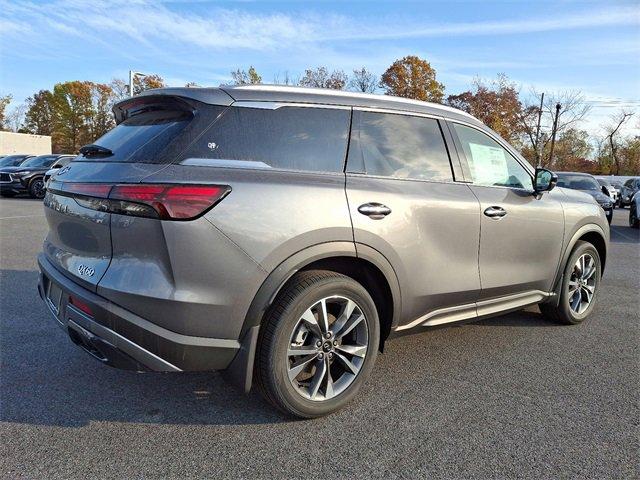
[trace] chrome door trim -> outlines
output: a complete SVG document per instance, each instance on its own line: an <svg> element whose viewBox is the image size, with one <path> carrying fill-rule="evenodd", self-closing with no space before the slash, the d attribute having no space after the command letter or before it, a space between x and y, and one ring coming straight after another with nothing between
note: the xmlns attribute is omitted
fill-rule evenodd
<svg viewBox="0 0 640 480"><path fill-rule="evenodd" d="M538 303L543 300L556 294L537 290L533 290L519 293L473 303L444 308L435 310L413 321L408 324L397 327L395 331L400 331L405 330L419 326L428 327L496 314L518 308Z"/></svg>

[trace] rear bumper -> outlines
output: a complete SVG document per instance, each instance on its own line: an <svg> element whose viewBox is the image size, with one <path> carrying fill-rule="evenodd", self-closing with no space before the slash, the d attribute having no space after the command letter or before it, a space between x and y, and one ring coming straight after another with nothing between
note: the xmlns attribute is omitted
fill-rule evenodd
<svg viewBox="0 0 640 480"><path fill-rule="evenodd" d="M116 367L135 370L170 371L200 371L223 370L230 365L240 350L241 344L236 340L189 336L172 332L134 314L77 284L58 271L41 253L37 259L41 273L38 288L41 297L59 325L68 333L72 341L103 363ZM80 301L84 309L89 308L90 314L70 303L70 296Z"/></svg>

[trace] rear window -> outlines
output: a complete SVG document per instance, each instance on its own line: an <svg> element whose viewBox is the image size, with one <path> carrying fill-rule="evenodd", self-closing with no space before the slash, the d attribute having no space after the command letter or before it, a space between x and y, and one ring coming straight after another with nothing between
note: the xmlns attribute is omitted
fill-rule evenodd
<svg viewBox="0 0 640 480"><path fill-rule="evenodd" d="M114 155L90 155L83 158L85 160L150 163L168 163L173 160L167 157L167 147L175 140L193 118L192 112L169 110L159 110L140 113L124 121L93 143L110 149Z"/></svg>
<svg viewBox="0 0 640 480"><path fill-rule="evenodd" d="M434 119L415 116L355 111L353 121L352 138L348 161L350 170L362 168L366 174L396 178L438 181L453 181L451 166L445 143L438 121Z"/></svg>
<svg viewBox="0 0 640 480"><path fill-rule="evenodd" d="M182 156L183 159L211 159L227 161L255 162L258 167L290 170L324 172L342 172L346 152L350 118L350 110L301 107L282 107L275 109L269 109L238 107L228 107L224 113L200 136L187 149Z"/></svg>

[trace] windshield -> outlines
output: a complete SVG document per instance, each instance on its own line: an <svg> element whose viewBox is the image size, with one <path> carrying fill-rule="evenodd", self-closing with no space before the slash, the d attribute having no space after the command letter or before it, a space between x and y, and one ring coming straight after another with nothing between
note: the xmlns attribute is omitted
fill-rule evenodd
<svg viewBox="0 0 640 480"><path fill-rule="evenodd" d="M44 156L39 156L31 158L27 160L20 165L22 167L31 167L35 168L42 167L49 167L56 160L57 156L53 155L42 155Z"/></svg>
<svg viewBox="0 0 640 480"><path fill-rule="evenodd" d="M606 186L606 187L610 186L608 182L605 180L601 179L597 179L597 182L602 186Z"/></svg>
<svg viewBox="0 0 640 480"><path fill-rule="evenodd" d="M592 177L587 175L571 174L558 174L558 181L557 186L573 189L580 190L594 190L599 191L600 189L598 182Z"/></svg>
<svg viewBox="0 0 640 480"><path fill-rule="evenodd" d="M25 156L23 155L12 155L4 157L0 161L0 167L17 166L21 164L24 160Z"/></svg>

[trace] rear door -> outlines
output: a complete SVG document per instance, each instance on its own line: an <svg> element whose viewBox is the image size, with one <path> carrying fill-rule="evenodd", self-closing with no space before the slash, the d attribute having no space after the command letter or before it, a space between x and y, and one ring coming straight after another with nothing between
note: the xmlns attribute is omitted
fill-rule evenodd
<svg viewBox="0 0 640 480"><path fill-rule="evenodd" d="M481 214L480 272L482 287L481 300L512 294L540 292L548 292L556 272L562 248L564 231L564 213L558 197L559 193L554 191L538 196L533 195L533 176L498 140L477 128L457 123L450 123L452 133L456 139L459 154L466 163L472 183L470 187L480 202Z"/></svg>
<svg viewBox="0 0 640 480"><path fill-rule="evenodd" d="M478 266L478 250L480 226L478 201L465 183L456 181L443 133L441 121L435 118L367 110L354 110L347 169L347 193L357 249L364 244L379 251L387 258L396 271L402 290L402 315L400 326L407 326L422 323L424 317L437 310L452 306L467 304L473 309L480 290Z"/></svg>

